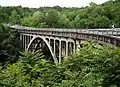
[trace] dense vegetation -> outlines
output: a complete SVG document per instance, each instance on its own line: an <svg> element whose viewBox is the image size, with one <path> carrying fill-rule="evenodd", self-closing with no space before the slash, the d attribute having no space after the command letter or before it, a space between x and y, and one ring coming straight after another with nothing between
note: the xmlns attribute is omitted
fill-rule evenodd
<svg viewBox="0 0 120 87"><path fill-rule="evenodd" d="M63 60L61 64L56 65L51 61L46 59L43 55L43 54L37 52L33 53L25 51L26 52L20 53L19 54L20 48L20 44L18 39L17 38L17 32L9 28L5 27L1 24L0 30L0 34L2 38L0 38L0 42L1 46L0 51L0 61L0 87L119 87L120 85L120 49L115 47L112 47L108 45L100 45L95 42L87 42L83 44L83 47L76 51L76 53L69 56L68 57L67 59Z"/></svg>
<svg viewBox="0 0 120 87"><path fill-rule="evenodd" d="M4 26L1 24L0 27L0 65L4 65L3 66L7 64L16 62L18 59L19 51L21 51L21 48L19 39L19 35L16 31Z"/></svg>
<svg viewBox="0 0 120 87"><path fill-rule="evenodd" d="M43 54L38 52L27 52L29 51L22 52L21 46L21 42L19 40L19 34L14 30L4 26L0 24L0 87L120 87L120 48L114 47L115 46L104 45L100 45L95 42L85 42L82 47L76 51L77 52L73 54L64 59L61 64L55 65L53 61L47 60ZM112 1L112 0L99 5L92 3L91 2L89 7L77 8L63 8L58 6L52 7L29 8L24 8L20 6L16 7L0 7L0 23L11 24L13 25L15 24L33 27L47 27L70 28L108 28L112 26L114 23L115 27L120 27L120 4L119 0Z"/></svg>
<svg viewBox="0 0 120 87"><path fill-rule="evenodd" d="M67 28L110 28L114 23L115 27L120 27L120 8L120 2L117 0L114 1L112 0L109 1L104 3L100 5L94 4L96 3L91 2L89 6L80 8L63 8L58 6L50 7L31 8L22 8L21 6L15 7L0 7L0 22L5 23L17 24L26 26L35 27L50 27Z"/></svg>
<svg viewBox="0 0 120 87"><path fill-rule="evenodd" d="M38 53L24 52L20 58L16 63L8 65L6 68L0 71L0 85L4 87L119 87L120 83L120 49L112 47L106 46L102 46L95 43L90 42L84 44L83 48L81 48L74 54L70 56L66 59L62 61L62 64L56 66L52 62L45 60L44 56L43 55Z"/></svg>

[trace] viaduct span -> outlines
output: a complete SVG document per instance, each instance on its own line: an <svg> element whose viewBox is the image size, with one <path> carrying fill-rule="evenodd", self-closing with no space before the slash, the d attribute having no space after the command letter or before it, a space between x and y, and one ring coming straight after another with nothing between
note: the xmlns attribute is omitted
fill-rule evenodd
<svg viewBox="0 0 120 87"><path fill-rule="evenodd" d="M94 40L98 42L99 43L105 43L114 45L120 47L120 40L119 36L120 34L120 30L119 28L113 29L67 29L49 28L35 28L19 26L11 26L11 28L16 29L20 34L20 39L22 42L23 48L26 50L36 51L39 50L43 52L47 57L51 56L53 59L55 63L61 63L62 58L65 58L68 54L72 54L73 53L81 46L81 42L87 40ZM50 55L47 54L49 53Z"/></svg>

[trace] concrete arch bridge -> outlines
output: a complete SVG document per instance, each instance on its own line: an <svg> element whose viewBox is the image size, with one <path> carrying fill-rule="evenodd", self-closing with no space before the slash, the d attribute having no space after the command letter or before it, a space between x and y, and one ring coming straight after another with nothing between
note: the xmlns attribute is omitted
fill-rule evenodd
<svg viewBox="0 0 120 87"><path fill-rule="evenodd" d="M61 63L62 58L66 56L71 53L71 54L75 52L81 45L82 41L89 40L94 40L100 43L105 43L114 45L120 47L120 30L119 28L113 29L67 29L49 28L35 28L19 26L11 26L11 28L16 29L20 34L20 39L22 42L23 48L26 50L30 50L35 51L39 50L43 52L47 57L49 57L51 56L56 64L59 63Z"/></svg>

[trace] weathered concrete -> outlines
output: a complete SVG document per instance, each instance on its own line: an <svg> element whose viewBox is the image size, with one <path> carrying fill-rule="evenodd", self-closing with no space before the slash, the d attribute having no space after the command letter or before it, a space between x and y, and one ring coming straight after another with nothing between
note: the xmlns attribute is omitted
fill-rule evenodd
<svg viewBox="0 0 120 87"><path fill-rule="evenodd" d="M20 40L21 40L23 44L23 48L26 50L30 50L33 49L33 51L36 51L39 46L40 51L41 50L46 46L49 50L50 54L51 52L52 57L56 64L59 63L61 63L62 58L64 58L69 55L67 54L74 53L79 47L80 49L80 43L81 45L82 41L89 40L94 40L98 42L99 43L105 43L114 45L120 47L120 39L119 37L120 33L120 29L116 30L118 29L110 30L112 29L85 29L87 30L80 29L82 30L77 29L71 30L73 29L59 29L51 28L53 29L35 28L19 27L14 27L14 29L17 29L20 34ZM115 35L117 36L114 36Z"/></svg>

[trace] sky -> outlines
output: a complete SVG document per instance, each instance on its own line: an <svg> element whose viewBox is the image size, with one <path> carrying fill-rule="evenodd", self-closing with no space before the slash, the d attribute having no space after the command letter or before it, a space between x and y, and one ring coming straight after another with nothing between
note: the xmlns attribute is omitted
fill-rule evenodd
<svg viewBox="0 0 120 87"><path fill-rule="evenodd" d="M88 6L90 2L95 2L96 4L100 4L109 0L0 0L0 5L3 6L19 6L20 5L24 7L30 7L37 8L45 6L51 6L49 7L53 6L51 7L58 5L62 7L77 7Z"/></svg>

